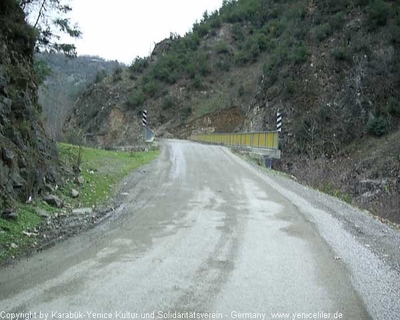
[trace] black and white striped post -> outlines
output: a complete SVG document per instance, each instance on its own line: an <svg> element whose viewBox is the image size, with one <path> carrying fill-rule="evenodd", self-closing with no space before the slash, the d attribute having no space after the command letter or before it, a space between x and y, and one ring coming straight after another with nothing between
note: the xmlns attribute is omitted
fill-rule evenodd
<svg viewBox="0 0 400 320"><path fill-rule="evenodd" d="M146 141L147 139L147 110L143 110L142 114L142 118L143 134L143 141Z"/></svg>
<svg viewBox="0 0 400 320"><path fill-rule="evenodd" d="M146 142L153 142L154 138L154 132L147 126L147 122L148 118L147 110L143 110L142 115L143 136L143 140Z"/></svg>
<svg viewBox="0 0 400 320"><path fill-rule="evenodd" d="M277 114L277 129L278 133L281 133L282 131L282 114L278 109Z"/></svg>
<svg viewBox="0 0 400 320"><path fill-rule="evenodd" d="M147 126L147 110L143 110L142 115L142 124L143 126Z"/></svg>

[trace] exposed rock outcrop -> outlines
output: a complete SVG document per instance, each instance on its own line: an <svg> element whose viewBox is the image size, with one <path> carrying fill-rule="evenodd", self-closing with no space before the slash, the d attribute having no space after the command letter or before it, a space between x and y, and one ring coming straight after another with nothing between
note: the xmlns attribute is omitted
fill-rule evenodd
<svg viewBox="0 0 400 320"><path fill-rule="evenodd" d="M26 24L24 14L18 5L18 1L8 0L1 0L0 5L0 150L0 199L4 210L8 207L12 207L14 200L25 201L31 196L36 195L42 191L44 184L49 183L53 184L59 182L58 163L58 155L55 143L49 140L44 131L40 119L40 108L38 104L37 88L33 65L33 57L35 41L35 35L33 29Z"/></svg>

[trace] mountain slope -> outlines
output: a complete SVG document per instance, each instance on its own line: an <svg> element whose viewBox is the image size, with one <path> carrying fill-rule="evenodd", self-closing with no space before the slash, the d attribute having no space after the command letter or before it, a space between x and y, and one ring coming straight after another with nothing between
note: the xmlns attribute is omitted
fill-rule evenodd
<svg viewBox="0 0 400 320"><path fill-rule="evenodd" d="M93 56L81 56L74 58L70 58L60 53L39 53L35 55L35 62L37 66L45 66L49 73L39 88L39 102L43 109L43 116L46 131L52 139L59 141L63 139L62 130L66 117L70 114L74 107L77 97L92 83L100 81L119 67L118 61L107 61L101 58Z"/></svg>
<svg viewBox="0 0 400 320"><path fill-rule="evenodd" d="M212 119L214 113L229 109L240 110L240 119L233 131L274 130L276 125L276 111L281 110L284 114L284 130L281 141L283 158L276 166L317 187L344 196L348 195L358 203L387 218L400 222L400 216L396 200L389 210L380 210L380 204L392 201L399 193L399 147L396 139L400 120L400 61L399 56L400 18L398 2L378 0L275 1L271 0L241 0L237 1L225 1L221 9L210 14L205 13L202 21L193 25L193 31L182 37L174 35L158 44L150 57L137 59L130 67L92 87L78 100L76 110L69 123L69 128L78 128L96 144L107 145L133 143L140 139L140 114L142 109L148 109L150 127L156 129L161 137L187 137L193 132L221 132L226 128L211 121L195 121L195 119ZM362 159L371 159L373 170L366 170ZM377 140L372 146L380 151L360 147ZM119 118L124 118L124 125L111 126ZM387 156L390 168L378 159ZM389 143L390 155L380 144ZM324 172L341 172L328 178ZM346 167L337 167L338 162Z"/></svg>

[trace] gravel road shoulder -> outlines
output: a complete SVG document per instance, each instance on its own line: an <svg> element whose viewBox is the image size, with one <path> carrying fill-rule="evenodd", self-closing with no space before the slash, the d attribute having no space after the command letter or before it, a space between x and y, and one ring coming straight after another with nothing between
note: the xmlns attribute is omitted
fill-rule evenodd
<svg viewBox="0 0 400 320"><path fill-rule="evenodd" d="M400 304L398 298L400 294L400 231L392 226L383 223L375 219L367 212L356 208L338 199L300 184L293 180L279 173L262 168L239 157L233 157L244 166L246 166L294 204L307 220L315 226L316 230L332 248L335 252L336 258L344 263L351 273L351 278L354 286L363 298L365 303L374 319L392 319L395 314L400 315ZM227 148L226 152L231 153Z"/></svg>

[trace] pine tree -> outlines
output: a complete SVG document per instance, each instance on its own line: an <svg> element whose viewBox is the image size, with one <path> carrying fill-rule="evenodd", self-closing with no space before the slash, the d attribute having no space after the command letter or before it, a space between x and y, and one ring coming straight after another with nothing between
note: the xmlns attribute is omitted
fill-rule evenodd
<svg viewBox="0 0 400 320"><path fill-rule="evenodd" d="M60 42L61 38L61 34L66 34L73 38L79 38L82 34L77 25L76 24L72 25L70 20L67 16L72 9L69 5L65 4L66 0L19 0L19 5L25 11L27 22L37 31L36 52L63 52L65 55L73 57L77 54L75 45L70 43L64 43Z"/></svg>

